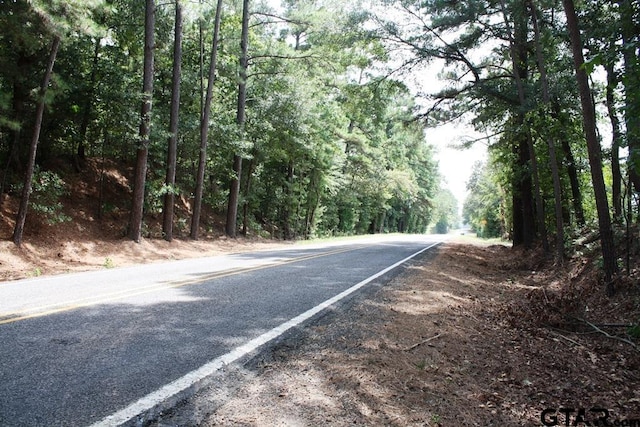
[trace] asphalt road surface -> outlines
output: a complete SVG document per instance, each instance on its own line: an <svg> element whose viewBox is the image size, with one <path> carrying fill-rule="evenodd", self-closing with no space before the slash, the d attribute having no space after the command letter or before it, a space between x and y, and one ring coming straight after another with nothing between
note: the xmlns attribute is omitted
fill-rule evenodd
<svg viewBox="0 0 640 427"><path fill-rule="evenodd" d="M280 335L289 328L307 322L324 309L369 284L383 282L408 259L425 251L437 242L431 236L389 236L322 245L295 245L284 249L198 259L0 283L0 426L57 426L120 425L190 387L195 383Z"/></svg>

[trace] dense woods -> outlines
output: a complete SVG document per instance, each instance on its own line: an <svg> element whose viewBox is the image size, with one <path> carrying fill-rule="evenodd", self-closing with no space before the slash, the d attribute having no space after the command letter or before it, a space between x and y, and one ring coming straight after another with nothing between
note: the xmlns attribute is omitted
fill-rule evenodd
<svg viewBox="0 0 640 427"><path fill-rule="evenodd" d="M181 195L190 209L191 238L197 238L200 228L208 229L211 215L226 217L226 234L263 234L287 239L374 232L425 232L431 220L434 194L440 183L432 147L424 141L422 123L416 119L417 109L409 89L397 79L388 78L385 71L386 51L374 31L365 29L370 18L360 7L292 1L278 10L252 2L137 2L119 1L2 2L1 142L0 157L3 167L3 193L26 200L30 193L22 180L29 165L29 143L39 101L46 107L34 170L25 181L42 180L43 174L56 173L45 169L53 158L66 158L80 172L87 158L110 159L133 167L130 199L121 201L130 213L128 236L137 242L145 232L145 216L164 213L163 233L171 241L177 218L173 208ZM52 80L35 93L47 68L48 56L53 40L61 40ZM48 214L57 215L53 204Z"/></svg>
<svg viewBox="0 0 640 427"><path fill-rule="evenodd" d="M469 195L464 206L464 219L482 236L502 236L525 248L541 247L559 263L572 251L572 238L586 230L595 230L601 246L604 277L610 294L621 265L619 248L633 248L640 187L640 3L636 0L601 1L475 0L465 2L404 0L352 3L313 0L272 2L218 0L214 2L103 0L48 1L0 0L0 197L21 200L12 240L20 245L26 215L40 215L53 222L66 220L56 196L64 192L64 176L48 167L52 159L66 159L79 174L88 159L116 162L132 169L130 195L119 208L129 211L128 237L137 241L145 234L148 215L163 215L162 236L171 241L175 226L189 224L191 239L212 226L212 217L226 218L225 233L233 238L238 233L292 239L364 233L446 231L456 225L457 201L443 185L434 156L434 141L425 141L424 128L458 120L475 127L480 137L464 144L487 144L489 161L477 164L468 183ZM439 70L439 80L427 80L427 68ZM100 200L96 218L107 208ZM173 209L181 202L187 209Z"/></svg>

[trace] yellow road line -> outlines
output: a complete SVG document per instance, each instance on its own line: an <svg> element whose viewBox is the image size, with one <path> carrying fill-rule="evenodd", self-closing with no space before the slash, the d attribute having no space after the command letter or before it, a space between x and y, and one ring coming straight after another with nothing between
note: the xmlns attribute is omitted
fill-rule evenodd
<svg viewBox="0 0 640 427"><path fill-rule="evenodd" d="M104 294L93 297L84 298L43 306L36 307L8 313L0 313L0 325L7 324L29 319L41 317L88 307L122 299L154 292L200 284L211 280L284 265L312 259L356 250L357 248L349 248L345 249L339 249L318 254L309 255L276 262L258 266L214 273L202 277L194 280L190 279L177 282L171 282L163 284L156 284Z"/></svg>

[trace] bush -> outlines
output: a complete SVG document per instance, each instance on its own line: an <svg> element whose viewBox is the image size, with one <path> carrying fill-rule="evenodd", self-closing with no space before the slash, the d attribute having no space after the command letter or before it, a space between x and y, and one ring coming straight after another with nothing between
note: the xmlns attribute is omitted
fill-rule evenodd
<svg viewBox="0 0 640 427"><path fill-rule="evenodd" d="M33 177L32 186L32 193L29 200L31 209L41 215L48 224L53 225L72 220L62 212L63 206L59 199L67 193L65 186L65 182L54 172L36 170Z"/></svg>

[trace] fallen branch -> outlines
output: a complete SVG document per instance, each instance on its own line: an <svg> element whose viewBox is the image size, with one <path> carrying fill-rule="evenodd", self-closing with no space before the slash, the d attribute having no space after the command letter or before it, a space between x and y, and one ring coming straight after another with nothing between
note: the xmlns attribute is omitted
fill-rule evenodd
<svg viewBox="0 0 640 427"><path fill-rule="evenodd" d="M544 287L541 288L547 305L550 305L549 299L548 298Z"/></svg>
<svg viewBox="0 0 640 427"><path fill-rule="evenodd" d="M441 336L442 335L441 333L415 344L408 348L404 349L404 351L410 351L437 338Z"/></svg>
<svg viewBox="0 0 640 427"><path fill-rule="evenodd" d="M566 340L567 341L577 346L582 347L583 347L583 345L576 341L566 336L559 332L552 330L554 329L549 329L549 332L556 336Z"/></svg>
<svg viewBox="0 0 640 427"><path fill-rule="evenodd" d="M631 328L635 325L632 324L618 323L605 323L599 324L601 323L596 323L595 326L602 328L602 327L619 328Z"/></svg>
<svg viewBox="0 0 640 427"><path fill-rule="evenodd" d="M588 325L597 332L602 334L606 336L608 338L616 340L630 345L638 352L638 348L636 344L629 340L615 335L612 335L601 329L597 326L590 322L584 319L578 319Z"/></svg>

